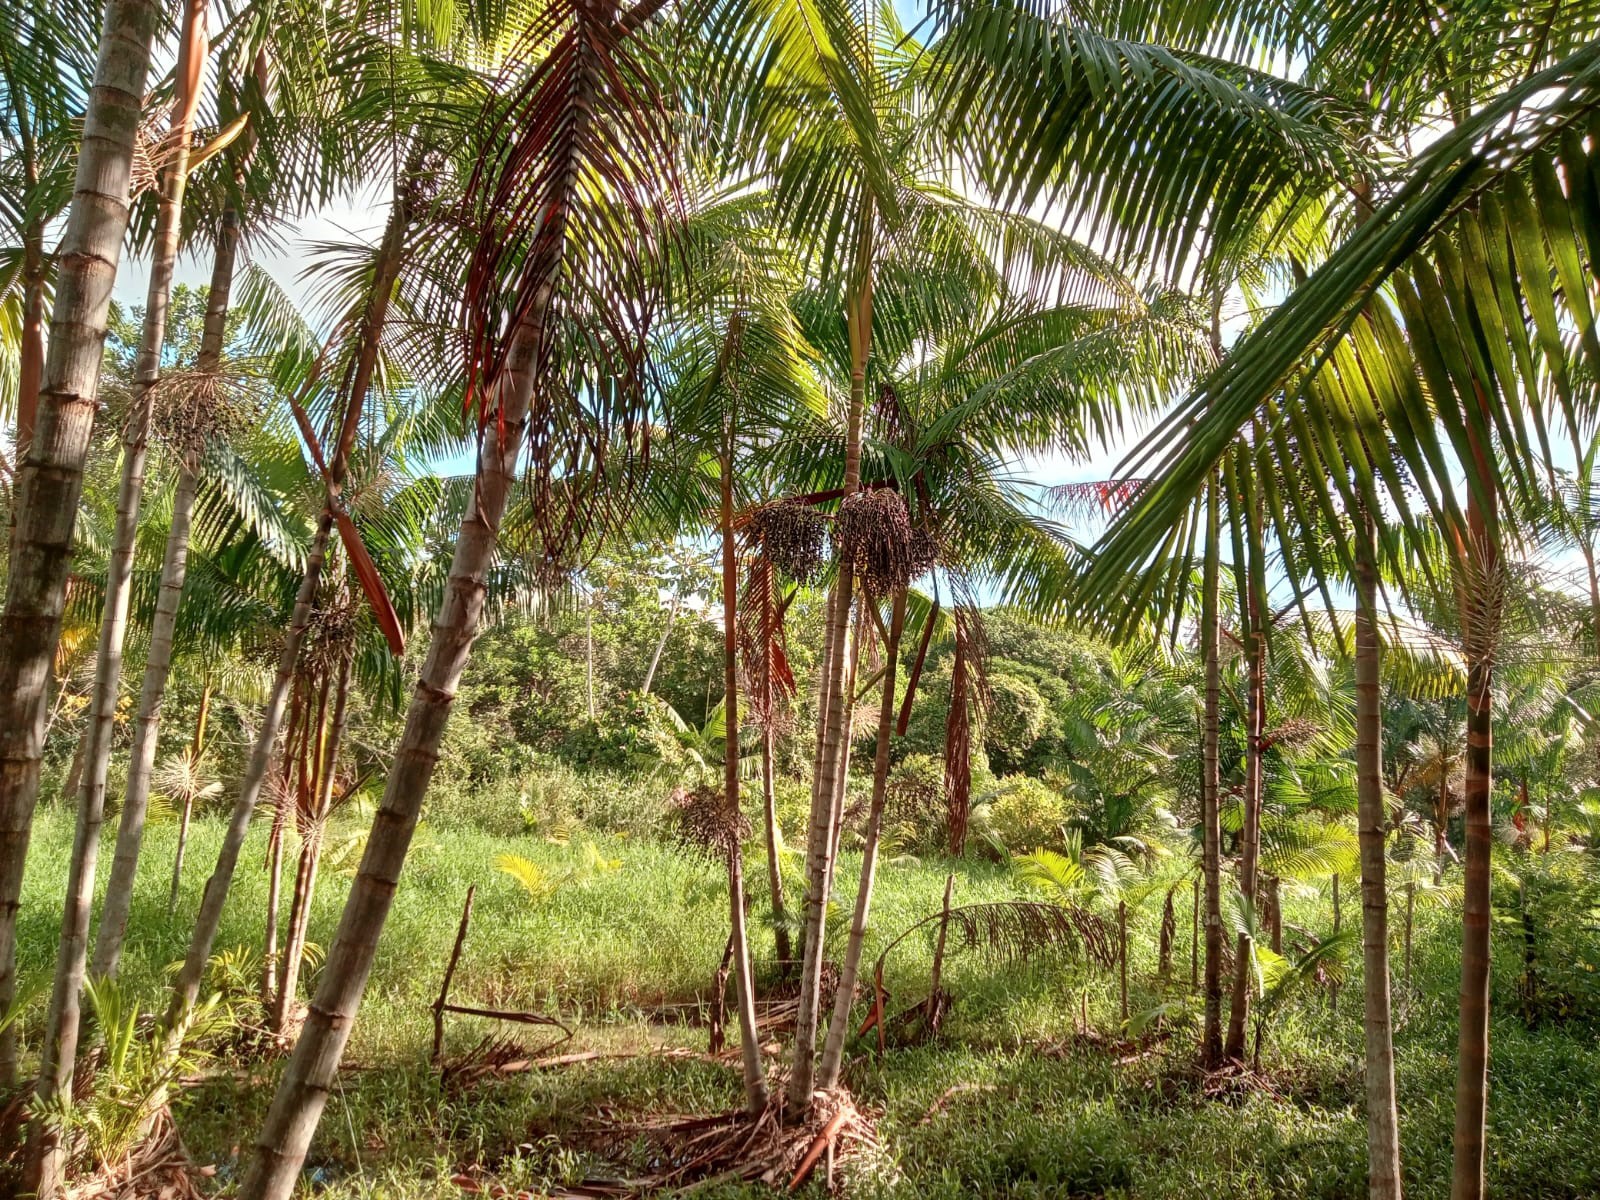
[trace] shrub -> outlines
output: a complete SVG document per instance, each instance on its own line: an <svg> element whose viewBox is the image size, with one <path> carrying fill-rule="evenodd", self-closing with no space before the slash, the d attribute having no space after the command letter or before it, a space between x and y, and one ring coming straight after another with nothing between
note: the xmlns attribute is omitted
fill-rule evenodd
<svg viewBox="0 0 1600 1200"><path fill-rule="evenodd" d="M1023 776L1010 776L996 780L994 786L973 809L973 825L979 836L1001 854L1041 847L1059 847L1063 840L1062 828L1072 815L1064 796L1038 780Z"/></svg>

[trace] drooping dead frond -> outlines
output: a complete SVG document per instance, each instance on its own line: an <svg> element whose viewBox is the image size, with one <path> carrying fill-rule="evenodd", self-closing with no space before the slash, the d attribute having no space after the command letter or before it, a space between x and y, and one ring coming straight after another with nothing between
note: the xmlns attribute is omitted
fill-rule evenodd
<svg viewBox="0 0 1600 1200"><path fill-rule="evenodd" d="M528 526L522 533L545 562L562 564L621 513L611 450L624 446L621 475L629 477L645 456L649 334L659 287L660 244L678 208L672 121L636 30L662 6L654 0L625 11L615 0L555 0L538 8L485 115L483 153L465 192L479 231L466 288L466 404L482 427L503 417L506 388L528 398Z"/></svg>
<svg viewBox="0 0 1600 1200"><path fill-rule="evenodd" d="M1045 490L1044 498L1050 510L1066 517L1110 518L1122 511L1136 498L1144 485L1144 480L1133 478L1091 481L1075 481L1053 486Z"/></svg>
<svg viewBox="0 0 1600 1200"><path fill-rule="evenodd" d="M795 692L796 683L788 657L784 621L787 602L777 593L775 564L766 555L758 552L750 559L739 610L739 650L743 660L746 679L746 695L751 720L764 728L773 728Z"/></svg>
<svg viewBox="0 0 1600 1200"><path fill-rule="evenodd" d="M947 806L948 844L952 854L959 855L964 852L971 806L971 756L973 719L986 709L989 698L984 668L987 645L979 609L965 603L953 609L955 642L945 740L945 787Z"/></svg>
<svg viewBox="0 0 1600 1200"><path fill-rule="evenodd" d="M879 971L893 949L920 930L933 928L948 920L944 953L974 952L999 962L1025 961L1044 952L1063 952L1108 969L1116 963L1115 940L1107 923L1090 910L1073 905L1026 901L1002 901L961 906L930 914L914 923L889 942L878 958Z"/></svg>

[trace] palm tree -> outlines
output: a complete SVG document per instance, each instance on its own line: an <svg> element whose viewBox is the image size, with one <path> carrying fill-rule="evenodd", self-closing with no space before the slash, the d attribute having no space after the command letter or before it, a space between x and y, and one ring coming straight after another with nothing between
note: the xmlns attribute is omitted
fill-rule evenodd
<svg viewBox="0 0 1600 1200"><path fill-rule="evenodd" d="M121 690L121 668L132 586L134 551L143 496L152 412L162 372L163 350L190 163L190 149L207 53L207 0L190 0L184 5L175 70L175 94L162 148L155 228L142 332L134 366L133 390L122 438L122 467L115 528L110 549L94 688L86 733L84 780L79 812L89 856L82 864L74 862L68 885L67 922L63 927L62 940L83 944L83 955L71 965L77 980L68 984L73 998L62 1018L77 1023L77 998L86 964L89 915L109 764L114 717ZM46 1032L47 1042L60 1035L55 1029Z"/></svg>
<svg viewBox="0 0 1600 1200"><path fill-rule="evenodd" d="M134 142L159 12L148 0L114 0L107 7L57 285L57 295L33 438L18 470L16 533L4 612L0 617L0 868L0 1007L9 1007L15 993L15 920L42 751L39 736L49 664L55 651L78 499L81 492L110 294L128 216ZM71 1084L79 977L72 968L83 948L63 939L48 1024L71 1032L48 1043L37 1093L46 1101ZM25 1185L41 1196L52 1197L60 1188L60 1133L34 1124ZM15 1074L15 1036L12 1030L0 1046L0 1085L10 1084ZM69 887L69 909L76 895L83 911L66 915L72 928L87 928L87 891ZM81 824L72 860L83 864L92 854L87 839L95 832Z"/></svg>
<svg viewBox="0 0 1600 1200"><path fill-rule="evenodd" d="M1464 917L1454 1197L1469 1200L1482 1194L1487 1067L1489 818L1492 658L1504 585L1500 546L1519 521L1519 507L1553 465L1547 450L1550 425L1578 423L1569 399L1570 354L1594 361L1593 315L1580 266L1588 219L1572 197L1571 170L1587 170L1587 152L1563 131L1599 105L1600 56L1590 47L1529 77L1491 100L1416 158L1402 184L1314 275L1237 347L1229 361L1172 415L1129 465L1153 479L1104 542L1092 572L1092 593L1147 553L1157 530L1176 519L1230 439L1286 385L1290 403L1272 419L1282 438L1293 428L1306 493L1327 508L1331 490L1352 510L1380 511L1382 490L1405 529L1422 532L1400 464L1414 474L1424 507L1449 538L1451 577L1468 657L1467 890ZM1319 366L1337 395L1318 401L1300 370ZM1453 479L1445 448L1468 474L1464 499ZM1554 403L1537 389L1543 378L1554 382ZM1329 464L1356 461L1354 476ZM1570 353L1563 328L1579 331Z"/></svg>
<svg viewBox="0 0 1600 1200"><path fill-rule="evenodd" d="M19 463L31 439L46 353L44 321L53 264L45 245L48 228L71 198L69 144L76 135L71 119L95 67L85 50L93 45L96 11L88 4L73 4L37 11L20 8L6 15L0 29L0 109L7 117L0 125L0 140L6 147L5 166L0 168L0 192L6 199L0 208L6 234L0 278L0 311L5 311L5 328L16 341L0 340L0 405L16 408L14 450ZM15 476L10 463L5 474Z"/></svg>
<svg viewBox="0 0 1600 1200"><path fill-rule="evenodd" d="M467 279L476 324L468 386L480 416L476 487L460 529L444 598L379 810L308 1018L274 1098L239 1194L247 1200L285 1200L293 1188L347 1041L438 754L456 688L478 629L500 527L531 423L541 532L554 533L565 524L552 475L574 436L586 447L617 426L631 432L644 378L639 331L622 328L614 340L591 339L582 365L555 357L563 320L581 321L587 299L609 320L614 313L636 313L645 243L657 224L667 180L632 180L616 164L673 161L654 87L629 42L659 12L659 0L645 0L636 8L553 4L539 12L526 44L555 46L506 99L496 97L489 126L517 133L478 167L468 191L485 222L503 213L526 214L532 227L519 223L479 242ZM597 430L561 401L563 385L595 368L594 348L615 347L599 364L605 379L584 379L612 404ZM568 478L567 504L583 505L591 495ZM547 540L545 551L558 561L567 547ZM598 488L607 478L597 470L588 476ZM573 295L573 280L583 280L584 295Z"/></svg>
<svg viewBox="0 0 1600 1200"><path fill-rule="evenodd" d="M264 783L283 718L290 683L296 671L301 645L311 620L335 524L348 551L359 561L366 554L341 498L366 398L378 365L382 336L411 228L421 206L418 190L421 153L416 150L396 179L393 203L369 283L348 317L350 361L338 394L340 401L332 453L323 459L318 438L298 402L292 404L300 430L324 475L326 497L314 533L279 656L277 670L213 874L206 885L189 948L175 984L166 1023L169 1030L177 1030L196 1001L242 846ZM317 385L321 358L311 366L304 384Z"/></svg>
<svg viewBox="0 0 1600 1200"><path fill-rule="evenodd" d="M160 715L173 656L174 636L187 570L190 536L206 440L202 431L213 425L208 416L230 403L229 390L221 375L225 338L240 232L239 214L232 208L224 213L214 252L202 342L193 377L183 378L168 391L177 392L176 403L189 411L178 423L201 436L178 436L179 470L141 688L127 783L124 791L116 848L97 934L91 972L98 979L116 974L130 909L156 755Z"/></svg>
<svg viewBox="0 0 1600 1200"><path fill-rule="evenodd" d="M1363 509L1356 517L1353 559L1356 596L1354 666L1358 824L1362 905L1363 1004L1368 1162L1368 1195L1375 1200L1398 1200L1401 1194L1399 1142L1392 1030L1386 855L1387 806L1383 783L1382 645L1379 637L1377 528L1369 512Z"/></svg>

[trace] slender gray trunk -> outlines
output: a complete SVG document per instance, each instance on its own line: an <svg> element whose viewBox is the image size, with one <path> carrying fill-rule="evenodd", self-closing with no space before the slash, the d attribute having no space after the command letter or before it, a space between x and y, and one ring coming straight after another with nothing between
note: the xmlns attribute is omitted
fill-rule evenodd
<svg viewBox="0 0 1600 1200"><path fill-rule="evenodd" d="M160 585L153 618L114 859L108 883L91 967L95 976L115 976L125 935L147 814L149 792L156 758L162 704L173 658L175 629L185 582L190 533L201 465L194 447L183 454L163 561ZM215 372L220 366L240 229L237 211L226 211L215 252L198 364L200 372Z"/></svg>
<svg viewBox="0 0 1600 1200"><path fill-rule="evenodd" d="M168 1032L176 1031L196 1000L236 865L265 779L283 717L288 686L297 667L299 650L314 604L364 400L375 371L382 330L403 258L405 240L413 215L407 184L415 170L415 155L396 186L394 200L376 260L366 308L356 340L355 364L344 406L337 444L327 463L326 502L319 521L278 664L277 672L213 874L206 886L187 956L178 976L167 1020Z"/></svg>
<svg viewBox="0 0 1600 1200"><path fill-rule="evenodd" d="M793 951L784 896L779 847L779 825L776 811L774 733L769 719L761 728L763 806L768 880L775 930L775 950L783 972L787 973L793 969Z"/></svg>
<svg viewBox="0 0 1600 1200"><path fill-rule="evenodd" d="M654 677L667 644L681 603L681 596L675 594L668 611L668 615L660 638L655 647L641 686L641 694L650 695Z"/></svg>
<svg viewBox="0 0 1600 1200"><path fill-rule="evenodd" d="M505 419L487 422L478 461L478 484L460 530L445 596L378 812L313 1003L256 1145L256 1153L240 1189L241 1200L286 1200L292 1190L342 1057L437 759L455 694L482 616L501 518L516 480L516 464L525 431L532 383L512 384L531 371L540 336L538 329L520 332L511 357L513 375L501 385Z"/></svg>
<svg viewBox="0 0 1600 1200"><path fill-rule="evenodd" d="M140 119L152 43L162 12L154 0L108 0L85 120L74 193L61 246L49 340L32 439L17 468L13 550L0 629L0 1011L10 1007L16 994L15 951L16 922L41 765L48 685L59 636L73 536L93 422L109 306L128 218L133 146ZM15 1024L0 1033L0 1090L14 1085L18 1065ZM60 1179L33 1179L29 1188L53 1194ZM53 1079L59 1064L48 1063Z"/></svg>
<svg viewBox="0 0 1600 1200"><path fill-rule="evenodd" d="M725 803L736 818L740 813L740 738L738 668L738 569L736 541L733 525L733 467L735 410L730 410L726 425L720 475L720 522L722 570L725 699L724 783ZM745 908L742 851L736 838L727 849L730 908L730 946L734 961L746 1106L751 1115L762 1113L770 1100L764 1073L754 1003L754 985Z"/></svg>
<svg viewBox="0 0 1600 1200"><path fill-rule="evenodd" d="M861 872L845 956L821 1060L820 1085L826 1091L836 1087L842 1070L843 1053L850 1027L850 1018L865 940L876 873L878 851L889 770L890 745L895 712L895 692L900 638L905 618L905 594L902 589L894 597L885 653L880 712L876 738L873 783Z"/></svg>
<svg viewBox="0 0 1600 1200"><path fill-rule="evenodd" d="M1362 909L1365 1071L1369 1175L1368 1192L1372 1200L1397 1200L1402 1194L1392 1031L1386 867L1384 841L1386 818L1382 776L1381 647L1377 625L1377 574L1372 520L1363 514L1358 531L1355 578L1357 592L1355 666L1357 780Z"/></svg>
<svg viewBox="0 0 1600 1200"><path fill-rule="evenodd" d="M300 646L309 621L325 560L334 517L326 507L320 518L280 656L276 675L249 762L219 851L217 863L206 884L185 960L179 971L165 1021L168 1036L177 1036L196 1002L218 930L228 892L270 764L272 751L284 714L287 691L297 663Z"/></svg>
<svg viewBox="0 0 1600 1200"><path fill-rule="evenodd" d="M124 432L122 470L97 653L96 672L90 708L84 782L80 793L51 1000L40 1055L40 1072L34 1094L42 1105L71 1094L80 1032L82 991L88 968L89 936L115 714L119 699L135 546L143 491L154 390L160 378L162 348L179 241L199 66L204 56L205 0L186 3L177 73L179 87L168 132L170 162L161 180L145 317L136 362L132 403ZM67 1154L61 1125L42 1116L30 1122L29 1148L24 1161L24 1182L40 1200L50 1200L62 1190Z"/></svg>
<svg viewBox="0 0 1600 1200"><path fill-rule="evenodd" d="M803 912L802 964L791 1075L787 1091L786 1120L800 1122L810 1113L812 1099L824 945L825 916L831 886L839 807L848 755L846 714L853 706L846 677L849 658L848 628L853 596L853 577L843 564L831 594L819 710L817 766L808 830L807 883ZM843 491L847 498L859 488L862 420L864 414L866 365L870 348L873 282L874 224L870 200L863 215L853 291L846 310L851 356L851 384Z"/></svg>
<svg viewBox="0 0 1600 1200"><path fill-rule="evenodd" d="M1209 482L1206 495L1207 531L1202 587L1201 642L1204 676L1204 707L1202 737L1202 871L1204 886L1205 961L1204 970L1204 1017L1201 1058L1206 1069L1217 1067L1222 1057L1222 959L1224 935L1221 913L1221 858L1219 741L1220 717L1220 517L1219 478L1214 472Z"/></svg>
<svg viewBox="0 0 1600 1200"><path fill-rule="evenodd" d="M1243 824L1240 837L1239 890L1253 907L1259 924L1258 872L1264 777L1263 761L1266 695L1267 642L1264 553L1261 528L1263 518L1258 497L1247 520L1247 591L1245 607L1246 646L1248 658L1246 760ZM1254 939L1246 932L1239 934L1235 950L1234 983L1225 1052L1228 1057L1243 1062L1245 1054L1245 1039L1255 977L1252 965Z"/></svg>

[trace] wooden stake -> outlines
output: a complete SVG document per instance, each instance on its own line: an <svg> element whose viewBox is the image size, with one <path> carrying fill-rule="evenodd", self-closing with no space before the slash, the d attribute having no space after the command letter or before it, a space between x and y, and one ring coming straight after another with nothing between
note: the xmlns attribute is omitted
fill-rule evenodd
<svg viewBox="0 0 1600 1200"><path fill-rule="evenodd" d="M1191 962L1190 984L1192 989L1198 988L1199 978L1198 966L1199 962L1200 916L1200 880L1198 875L1193 882L1192 917Z"/></svg>
<svg viewBox="0 0 1600 1200"><path fill-rule="evenodd" d="M1127 906L1125 901L1119 901L1118 910L1120 953L1120 977L1119 981L1121 1018L1125 1026L1129 1019L1128 984L1128 951Z"/></svg>
<svg viewBox="0 0 1600 1200"><path fill-rule="evenodd" d="M443 1016L448 1002L448 993L462 952L472 913L475 893L475 884L468 889L456 937L443 979L439 995L432 1008L434 1029L432 1060L435 1064L441 1060L444 1034Z"/></svg>

